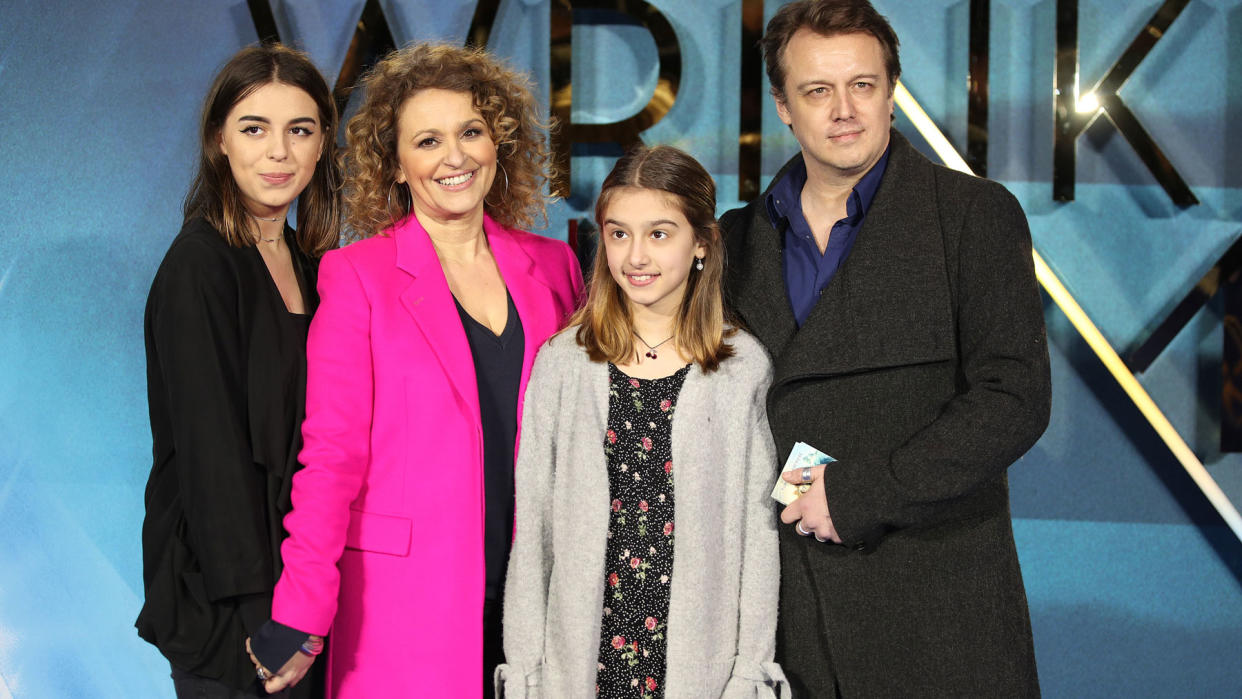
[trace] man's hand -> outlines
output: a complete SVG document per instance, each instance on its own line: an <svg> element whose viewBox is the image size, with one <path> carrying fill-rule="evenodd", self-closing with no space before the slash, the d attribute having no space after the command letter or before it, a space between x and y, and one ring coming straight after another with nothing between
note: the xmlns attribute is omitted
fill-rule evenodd
<svg viewBox="0 0 1242 699"><path fill-rule="evenodd" d="M781 520L786 524L794 524L798 533L805 536L814 535L818 541L841 544L842 541L833 524L827 503L822 476L825 468L823 465L812 467L812 479L809 490L784 509L781 514ZM784 480L795 485L803 483L801 476L802 469L797 469L781 474Z"/></svg>
<svg viewBox="0 0 1242 699"><path fill-rule="evenodd" d="M300 682L313 664L315 657L307 655L301 651L297 652L274 674L263 666L250 649L250 638L246 638L245 644L247 652L256 669L261 669L267 674L267 678L264 682L265 691L270 694L279 692Z"/></svg>

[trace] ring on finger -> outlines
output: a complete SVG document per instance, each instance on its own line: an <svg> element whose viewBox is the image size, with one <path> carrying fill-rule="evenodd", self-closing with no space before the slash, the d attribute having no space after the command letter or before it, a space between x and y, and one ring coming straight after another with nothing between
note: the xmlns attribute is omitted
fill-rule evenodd
<svg viewBox="0 0 1242 699"><path fill-rule="evenodd" d="M258 667L256 670L256 674L258 678L261 682L266 682L270 676L266 669L262 667Z"/></svg>
<svg viewBox="0 0 1242 699"><path fill-rule="evenodd" d="M802 468L800 476L802 484L808 484L812 482L812 474L813 470L812 467L807 466Z"/></svg>
<svg viewBox="0 0 1242 699"><path fill-rule="evenodd" d="M820 537L816 532L815 534L815 538L818 542L823 543L829 542L828 541L828 539Z"/></svg>
<svg viewBox="0 0 1242 699"><path fill-rule="evenodd" d="M809 536L813 533L803 528L800 519L795 525L796 532L802 536Z"/></svg>

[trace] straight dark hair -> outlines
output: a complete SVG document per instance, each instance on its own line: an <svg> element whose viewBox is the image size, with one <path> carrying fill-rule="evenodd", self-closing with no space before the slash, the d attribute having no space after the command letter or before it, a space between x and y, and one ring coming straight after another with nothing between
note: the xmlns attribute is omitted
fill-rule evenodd
<svg viewBox="0 0 1242 699"><path fill-rule="evenodd" d="M674 323L674 342L705 372L715 371L721 362L734 354L733 347L723 341L736 331L726 325L722 286L725 258L723 238L715 215L715 183L700 163L681 150L668 146L644 147L638 145L619 159L603 183L595 208L596 223L602 235L608 206L617 192L623 188L648 189L666 194L674 201L693 229L696 242L705 246L702 270L692 269ZM635 356L634 329L628 298L609 271L605 245L602 240L597 248L587 301L569 323L578 326L576 340L593 361L625 364Z"/></svg>
<svg viewBox="0 0 1242 699"><path fill-rule="evenodd" d="M309 184L298 196L296 241L305 253L317 257L338 244L341 221L340 197L340 174L336 144L338 118L334 101L325 80L305 53L278 44L267 44L242 49L229 60L216 76L204 102L200 123L199 167L183 203L184 220L199 216L207 220L229 244L238 247L253 245L252 221L218 139L228 114L236 104L264 85L278 83L298 88L307 93L318 106L323 149Z"/></svg>
<svg viewBox="0 0 1242 699"><path fill-rule="evenodd" d="M901 73L899 54L899 39L889 23L867 0L800 0L781 7L770 20L761 42L771 94L784 102L786 71L783 63L785 49L795 32L804 28L822 36L831 37L844 34L863 33L873 36L881 44L891 94Z"/></svg>

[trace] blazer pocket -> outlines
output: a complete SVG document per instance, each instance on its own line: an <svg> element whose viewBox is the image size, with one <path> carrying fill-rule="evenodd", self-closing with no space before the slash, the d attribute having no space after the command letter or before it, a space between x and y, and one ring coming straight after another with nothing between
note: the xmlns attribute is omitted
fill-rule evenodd
<svg viewBox="0 0 1242 699"><path fill-rule="evenodd" d="M355 510L351 510L351 518L347 532L346 547L351 549L400 556L405 556L409 553L412 530L412 522L410 518Z"/></svg>

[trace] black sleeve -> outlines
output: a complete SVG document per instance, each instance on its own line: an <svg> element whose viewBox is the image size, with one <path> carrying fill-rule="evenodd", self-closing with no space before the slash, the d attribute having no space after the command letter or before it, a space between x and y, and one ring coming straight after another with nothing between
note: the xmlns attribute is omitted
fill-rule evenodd
<svg viewBox="0 0 1242 699"><path fill-rule="evenodd" d="M246 416L246 357L240 320L241 286L236 267L231 262L226 244L190 237L179 239L169 251L152 288L148 311L148 341L154 345L173 450L172 465L176 472L177 490L186 519L189 545L198 560L208 598L213 601L249 594L271 594L273 572L265 512L265 474L253 461Z"/></svg>
<svg viewBox="0 0 1242 699"><path fill-rule="evenodd" d="M277 673L298 651L301 646L311 635L270 619L251 638L251 650L264 668Z"/></svg>

